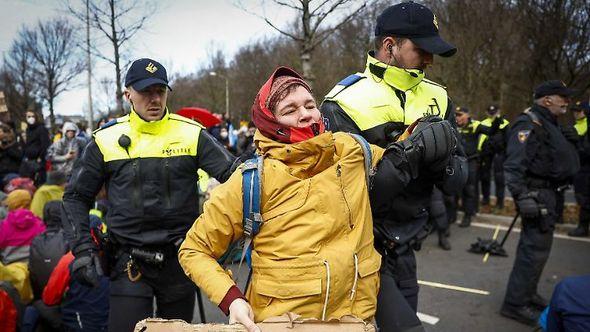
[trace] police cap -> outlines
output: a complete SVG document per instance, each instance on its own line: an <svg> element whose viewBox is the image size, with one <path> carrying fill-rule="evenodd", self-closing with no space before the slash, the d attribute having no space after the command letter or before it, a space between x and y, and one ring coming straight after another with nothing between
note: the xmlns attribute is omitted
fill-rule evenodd
<svg viewBox="0 0 590 332"><path fill-rule="evenodd" d="M167 72L163 65L156 61L148 58L141 58L133 62L127 72L125 80L125 86L127 87L131 86L135 91L141 91L152 85L158 84L165 85L168 89L172 90L168 83Z"/></svg>
<svg viewBox="0 0 590 332"><path fill-rule="evenodd" d="M581 101L576 101L573 105L569 106L572 111L581 112L583 111L588 112L590 111L590 105L588 101L583 102Z"/></svg>
<svg viewBox="0 0 590 332"><path fill-rule="evenodd" d="M546 96L553 95L557 95L565 97L569 97L574 93L574 89L569 89L563 81L557 80L551 80L544 82L537 86L534 90L534 100Z"/></svg>
<svg viewBox="0 0 590 332"><path fill-rule="evenodd" d="M493 115L497 113L500 109L499 106L495 105L490 105L487 110L487 112L489 115Z"/></svg>
<svg viewBox="0 0 590 332"><path fill-rule="evenodd" d="M462 106L464 107L456 107L455 112L456 115L461 115L467 113L467 115L470 111L469 108Z"/></svg>
<svg viewBox="0 0 590 332"><path fill-rule="evenodd" d="M449 57L455 54L457 50L456 47L443 40L439 35L437 18L429 8L411 1L388 7L377 19L375 30L375 36L394 36L408 38L420 48L430 53L439 55L445 57Z"/></svg>

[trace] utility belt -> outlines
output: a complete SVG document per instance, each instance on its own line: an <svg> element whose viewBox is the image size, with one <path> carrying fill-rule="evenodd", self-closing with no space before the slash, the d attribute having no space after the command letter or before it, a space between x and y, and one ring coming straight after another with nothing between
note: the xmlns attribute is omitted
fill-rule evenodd
<svg viewBox="0 0 590 332"><path fill-rule="evenodd" d="M569 185L562 182L544 179L532 176L527 176L527 187L531 189L546 189L555 191L560 192L566 190Z"/></svg>
<svg viewBox="0 0 590 332"><path fill-rule="evenodd" d="M116 257L115 262L122 260L126 260L124 269L130 281L135 282L141 279L142 275L146 269L153 271L162 269L167 261L176 254L178 248L174 245L163 245L165 246L144 247L122 246L117 246L116 251Z"/></svg>
<svg viewBox="0 0 590 332"><path fill-rule="evenodd" d="M385 235L384 232L374 227L375 248L382 256L390 256L394 258L410 250L420 251L422 243L426 238L430 232L431 225L428 222L426 225L410 238L404 238L397 236L390 238L390 236Z"/></svg>

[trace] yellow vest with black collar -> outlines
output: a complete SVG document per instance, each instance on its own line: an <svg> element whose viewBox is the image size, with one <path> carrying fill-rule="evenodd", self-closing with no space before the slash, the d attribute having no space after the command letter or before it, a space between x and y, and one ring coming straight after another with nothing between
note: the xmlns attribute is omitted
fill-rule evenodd
<svg viewBox="0 0 590 332"><path fill-rule="evenodd" d="M170 239L182 238L198 215L197 164L197 149L200 132L204 128L199 124L186 118L170 113L166 110L164 117L158 121L146 122L133 111L128 115L109 122L93 133L94 140L99 149L103 159L102 166L109 200L112 204L106 219L110 232L117 243L130 246L161 245L170 243Z"/></svg>
<svg viewBox="0 0 590 332"><path fill-rule="evenodd" d="M324 100L336 102L356 124L363 133L368 131L385 130L387 135L391 135L390 142L416 120L427 115L436 115L446 119L448 104L448 96L445 87L422 77L413 77L410 72L396 67L389 66L377 60L369 52L365 72L349 76L336 85L326 96Z"/></svg>

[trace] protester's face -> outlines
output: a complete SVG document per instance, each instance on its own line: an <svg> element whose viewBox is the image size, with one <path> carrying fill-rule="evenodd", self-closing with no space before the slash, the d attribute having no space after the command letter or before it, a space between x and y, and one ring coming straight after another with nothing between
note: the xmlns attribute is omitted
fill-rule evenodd
<svg viewBox="0 0 590 332"><path fill-rule="evenodd" d="M456 122L459 127L463 127L464 126L468 123L469 117L467 113L456 113L455 116Z"/></svg>
<svg viewBox="0 0 590 332"><path fill-rule="evenodd" d="M75 135L75 131L69 130L67 131L66 132L66 137L70 139L72 139Z"/></svg>
<svg viewBox="0 0 590 332"><path fill-rule="evenodd" d="M30 124L34 124L36 122L36 118L35 113L31 112L26 112L25 117L26 115L26 121Z"/></svg>
<svg viewBox="0 0 590 332"><path fill-rule="evenodd" d="M396 62L396 66L407 69L416 69L425 70L429 66L433 64L433 55L421 49L409 39L404 39L398 43L393 45L392 50L392 54Z"/></svg>
<svg viewBox="0 0 590 332"><path fill-rule="evenodd" d="M545 96L543 102L545 107L554 115L558 116L566 113L569 101L569 98L557 95L548 95L550 96Z"/></svg>
<svg viewBox="0 0 590 332"><path fill-rule="evenodd" d="M141 91L137 91L130 87L125 91L126 97L132 105L136 113L143 119L147 121L155 121L160 120L163 116L165 111L167 99L167 86L157 84L148 87Z"/></svg>
<svg viewBox="0 0 590 332"><path fill-rule="evenodd" d="M285 126L290 127L304 128L320 121L320 114L313 96L302 86L298 85L295 89L290 92L284 99L279 102L275 108L274 113L276 118L279 123Z"/></svg>

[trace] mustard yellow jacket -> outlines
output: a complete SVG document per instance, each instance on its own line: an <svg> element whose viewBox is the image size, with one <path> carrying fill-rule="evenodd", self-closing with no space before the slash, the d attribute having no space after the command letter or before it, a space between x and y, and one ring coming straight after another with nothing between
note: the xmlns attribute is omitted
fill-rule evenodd
<svg viewBox="0 0 590 332"><path fill-rule="evenodd" d="M351 315L367 320L374 316L379 283L380 256L373 246L373 229L362 148L349 134L327 132L314 138L295 144L283 144L269 139L258 133L254 136L259 151L264 157L261 203L263 222L259 234L253 239L252 266L252 278L246 296L253 309L256 322L291 311L307 318L328 319ZM204 212L193 225L179 251L179 260L185 272L207 295L216 304L220 303L234 282L230 276L216 261L226 250L231 243L242 236L242 171L236 171L227 182L215 189L204 207ZM372 145L373 167L383 154L383 149Z"/></svg>

